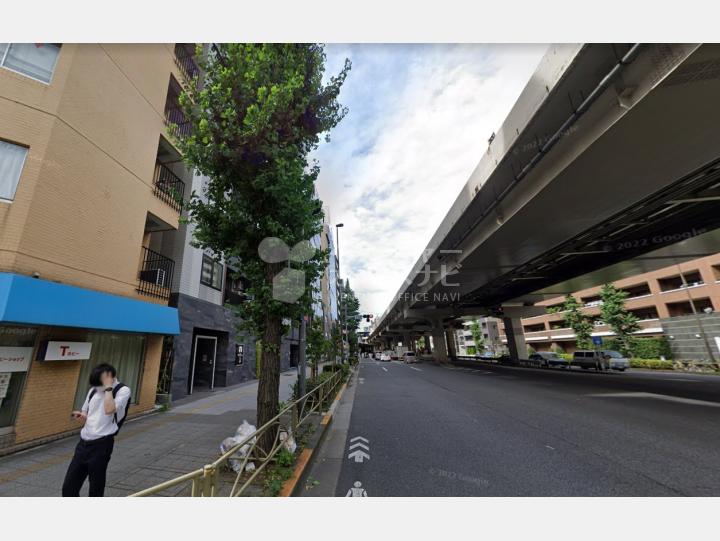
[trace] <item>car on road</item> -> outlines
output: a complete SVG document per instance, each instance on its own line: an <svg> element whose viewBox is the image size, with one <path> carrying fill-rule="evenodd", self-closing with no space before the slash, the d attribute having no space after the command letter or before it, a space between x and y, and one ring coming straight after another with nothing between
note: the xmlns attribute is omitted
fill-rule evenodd
<svg viewBox="0 0 720 541"><path fill-rule="evenodd" d="M385 351L381 353L379 359L381 361L390 362L391 360L391 352L387 351Z"/></svg>
<svg viewBox="0 0 720 541"><path fill-rule="evenodd" d="M584 369L593 368L598 371L611 370L624 371L629 368L630 364L628 359L622 356L619 352L612 350L601 350L597 351L587 350L580 350L573 353L572 366L579 366Z"/></svg>
<svg viewBox="0 0 720 541"><path fill-rule="evenodd" d="M403 358L404 362L408 364L411 364L419 362L419 360L415 353L416 352L408 351L404 353Z"/></svg>
<svg viewBox="0 0 720 541"><path fill-rule="evenodd" d="M568 361L567 361L554 352L535 352L529 356L530 361L539 366L547 368L547 367L560 366L568 366Z"/></svg>
<svg viewBox="0 0 720 541"><path fill-rule="evenodd" d="M603 350L600 352L609 363L609 367L614 370L621 371L625 371L630 367L630 363L629 359L623 356L620 352L613 350Z"/></svg>

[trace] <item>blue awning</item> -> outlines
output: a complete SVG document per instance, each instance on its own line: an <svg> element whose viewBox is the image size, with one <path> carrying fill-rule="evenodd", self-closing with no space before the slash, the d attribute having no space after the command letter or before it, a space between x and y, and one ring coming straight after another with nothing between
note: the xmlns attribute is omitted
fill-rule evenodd
<svg viewBox="0 0 720 541"><path fill-rule="evenodd" d="M0 323L72 327L113 331L175 335L180 334L178 312L175 308L67 285L10 273L0 273Z"/></svg>

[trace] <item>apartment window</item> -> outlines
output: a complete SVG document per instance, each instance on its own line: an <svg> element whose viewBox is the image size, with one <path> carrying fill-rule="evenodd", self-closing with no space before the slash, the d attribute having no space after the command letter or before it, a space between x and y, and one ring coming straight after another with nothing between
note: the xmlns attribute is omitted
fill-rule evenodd
<svg viewBox="0 0 720 541"><path fill-rule="evenodd" d="M17 145L0 140L0 200L13 201L28 150L27 147Z"/></svg>
<svg viewBox="0 0 720 541"><path fill-rule="evenodd" d="M223 270L223 265L214 260L214 259L206 254L204 254L203 257L200 283L218 290L222 290Z"/></svg>
<svg viewBox="0 0 720 541"><path fill-rule="evenodd" d="M60 48L60 44L26 43L14 43L10 44L0 44L0 66L27 76L45 83L50 83L52 78Z"/></svg>

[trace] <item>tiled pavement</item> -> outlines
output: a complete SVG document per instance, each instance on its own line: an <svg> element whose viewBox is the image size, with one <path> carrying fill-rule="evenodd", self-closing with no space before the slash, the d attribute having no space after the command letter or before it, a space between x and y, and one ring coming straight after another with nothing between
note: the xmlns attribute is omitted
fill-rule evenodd
<svg viewBox="0 0 720 541"><path fill-rule="evenodd" d="M254 425L257 380L225 389L195 394L191 397L176 402L171 410L127 422L117 439L108 471L106 496L125 496L201 467L219 455L219 444L225 438L232 435L245 418ZM33 449L0 458L0 496L60 496L63 479L77 441L77 435ZM296 373L292 371L282 374L280 382L280 400L287 400L291 394L291 386L296 378ZM80 493L87 496L87 482Z"/></svg>

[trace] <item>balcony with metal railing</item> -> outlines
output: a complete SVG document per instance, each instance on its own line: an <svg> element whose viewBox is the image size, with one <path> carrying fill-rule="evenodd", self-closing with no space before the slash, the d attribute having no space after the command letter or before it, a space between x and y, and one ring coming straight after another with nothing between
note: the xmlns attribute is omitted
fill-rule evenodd
<svg viewBox="0 0 720 541"><path fill-rule="evenodd" d="M191 132L191 124L187 119L179 103L179 99L182 89L177 81L172 76L171 78L168 89L164 113L165 117L165 122L169 129L169 132L176 138L183 138L189 136Z"/></svg>
<svg viewBox="0 0 720 541"><path fill-rule="evenodd" d="M174 173L166 166L157 161L156 165L153 180L154 195L175 209L179 212L182 208L182 203L185 193L185 183Z"/></svg>
<svg viewBox="0 0 720 541"><path fill-rule="evenodd" d="M200 70L196 57L196 44L192 43L176 43L174 51L175 59L176 64L187 81L189 82L199 76Z"/></svg>
<svg viewBox="0 0 720 541"><path fill-rule="evenodd" d="M142 249L142 258L138 278L138 284L137 291L144 295L166 299L170 297L171 287L173 278L174 264L173 260L161 254L143 246Z"/></svg>

